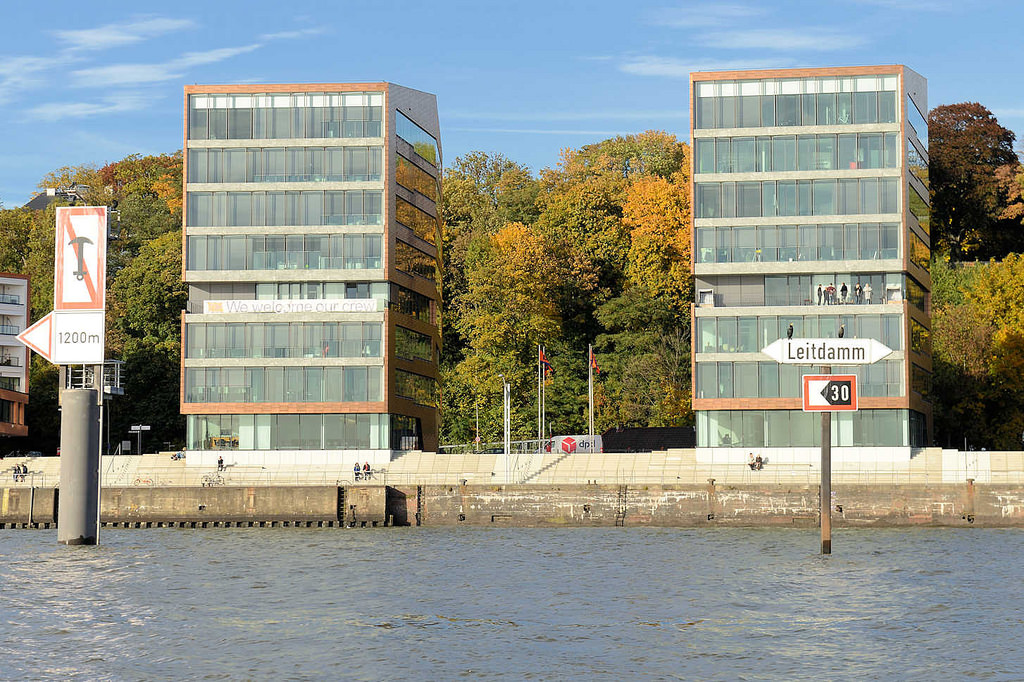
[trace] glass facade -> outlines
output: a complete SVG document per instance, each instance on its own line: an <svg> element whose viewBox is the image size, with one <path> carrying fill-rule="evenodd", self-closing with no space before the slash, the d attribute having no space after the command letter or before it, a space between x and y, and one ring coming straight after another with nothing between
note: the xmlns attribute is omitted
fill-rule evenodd
<svg viewBox="0 0 1024 682"><path fill-rule="evenodd" d="M695 111L695 125L697 129L808 126L838 126L897 122L897 75L876 76L866 75L851 77L792 78L746 80L697 81L694 89Z"/></svg>
<svg viewBox="0 0 1024 682"><path fill-rule="evenodd" d="M899 223L829 223L804 225L767 225L733 226L717 228L698 228L697 233L697 258L700 263L775 262L802 260L835 261L888 259L897 258L899 253Z"/></svg>
<svg viewBox="0 0 1024 682"><path fill-rule="evenodd" d="M796 135L698 139L695 145L697 170L701 173L739 173L801 171L881 169L898 167L900 152L896 133L837 134Z"/></svg>
<svg viewBox="0 0 1024 682"><path fill-rule="evenodd" d="M434 361L433 344L431 337L397 325L395 331L396 357L412 360L419 360L430 362Z"/></svg>
<svg viewBox="0 0 1024 682"><path fill-rule="evenodd" d="M382 137L383 92L346 92L345 93L199 94L189 96L189 140L268 139L372 138Z"/></svg>
<svg viewBox="0 0 1024 682"><path fill-rule="evenodd" d="M192 367L185 370L185 401L192 403L306 403L332 402L374 402L382 400L382 368L378 366L359 366L327 367L303 365L278 367Z"/></svg>
<svg viewBox="0 0 1024 682"><path fill-rule="evenodd" d="M418 404L428 406L436 406L438 387L437 381L429 377L397 369L395 393L399 396L411 400Z"/></svg>
<svg viewBox="0 0 1024 682"><path fill-rule="evenodd" d="M896 177L875 177L869 178L797 180L700 183L696 185L696 218L722 218L880 214L894 214L899 212L898 196L900 183Z"/></svg>
<svg viewBox="0 0 1024 682"><path fill-rule="evenodd" d="M927 443L930 376L929 291L903 264L928 268L927 132L922 123L923 79L901 67L882 73L819 69L788 77L783 70L762 78L695 74L691 83L694 115L693 203L695 299L694 332L694 404L698 421L698 448L820 446L819 414L789 409L801 395L803 375L820 373L821 367L780 364L766 358L760 351L792 330L794 338L850 338L878 340L895 353L872 365L830 368L833 373L856 374L861 410L833 415L834 445L919 447ZM909 353L926 360L910 363Z"/></svg>
<svg viewBox="0 0 1024 682"><path fill-rule="evenodd" d="M821 444L821 419L818 413L787 410L711 410L697 413L697 433L698 447L734 447L746 449L772 447L784 448L797 447L818 448ZM832 445L842 447L922 447L927 445L924 435L924 415L913 410L899 409L887 410L866 409L853 412L838 412L832 415Z"/></svg>
<svg viewBox="0 0 1024 682"><path fill-rule="evenodd" d="M340 190L336 191L244 192L188 192L188 223L194 227L305 226L352 225L382 225L382 192L378 190Z"/></svg>
<svg viewBox="0 0 1024 682"><path fill-rule="evenodd" d="M398 137L412 146L414 152L420 157L435 167L440 167L440 154L436 139L425 130L406 116L401 111L396 111L396 132Z"/></svg>
<svg viewBox="0 0 1024 682"><path fill-rule="evenodd" d="M382 147L354 146L327 147L206 148L190 149L188 154L189 182L204 183L336 182L357 182L380 181L382 177Z"/></svg>
<svg viewBox="0 0 1024 682"><path fill-rule="evenodd" d="M439 197L438 183L436 179L419 167L413 162L400 155L396 155L396 179L398 184L411 191L417 192L436 203Z"/></svg>
<svg viewBox="0 0 1024 682"><path fill-rule="evenodd" d="M296 269L382 269L382 234L288 235L261 235L205 235L188 237L187 259L186 266L188 270L271 270Z"/></svg>
<svg viewBox="0 0 1024 682"><path fill-rule="evenodd" d="M433 282L437 282L439 278L437 258L422 251L402 241L395 241L395 258L396 268L408 274L418 276Z"/></svg>
<svg viewBox="0 0 1024 682"><path fill-rule="evenodd" d="M440 234L439 221L434 217L410 203L400 197L396 197L396 218L399 223L411 229L416 236L432 245L436 245L439 241Z"/></svg>
<svg viewBox="0 0 1024 682"><path fill-rule="evenodd" d="M190 298L184 319L181 411L186 414L190 449L279 450L373 450L437 447L438 267L441 158L434 96L383 82L309 93L301 85L287 86L287 92L264 92L282 86L252 86L252 92L239 93L243 86L186 87L187 114L184 275ZM417 362L417 374L385 370L395 358ZM369 300L366 304L334 303L342 299Z"/></svg>
<svg viewBox="0 0 1024 682"><path fill-rule="evenodd" d="M188 326L186 336L186 358L382 358L382 324L375 322L323 322L255 323L197 323Z"/></svg>
<svg viewBox="0 0 1024 682"><path fill-rule="evenodd" d="M389 447L389 414L303 414L299 415L267 414L244 414L240 415L187 415L187 447L192 450L286 450L355 449L384 449Z"/></svg>

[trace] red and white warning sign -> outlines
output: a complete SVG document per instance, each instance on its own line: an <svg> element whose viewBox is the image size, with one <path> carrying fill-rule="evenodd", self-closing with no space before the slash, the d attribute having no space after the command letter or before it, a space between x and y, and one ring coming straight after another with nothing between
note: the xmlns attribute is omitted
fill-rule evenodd
<svg viewBox="0 0 1024 682"><path fill-rule="evenodd" d="M54 310L103 310L105 306L105 267L107 223L106 207L57 207L56 216Z"/></svg>

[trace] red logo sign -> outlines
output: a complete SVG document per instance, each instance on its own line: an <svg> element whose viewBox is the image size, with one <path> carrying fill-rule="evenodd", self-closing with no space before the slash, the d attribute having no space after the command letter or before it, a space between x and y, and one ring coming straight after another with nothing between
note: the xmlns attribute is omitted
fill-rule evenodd
<svg viewBox="0 0 1024 682"><path fill-rule="evenodd" d="M570 454L576 451L577 445L576 440L570 437L562 438L561 446L561 450L566 453Z"/></svg>

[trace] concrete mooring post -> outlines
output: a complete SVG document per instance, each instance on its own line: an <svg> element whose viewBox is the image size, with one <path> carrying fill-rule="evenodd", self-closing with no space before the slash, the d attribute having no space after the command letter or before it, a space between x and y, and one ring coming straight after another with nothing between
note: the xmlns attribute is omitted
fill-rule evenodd
<svg viewBox="0 0 1024 682"><path fill-rule="evenodd" d="M99 475L99 410L96 389L66 389L61 391L61 463L59 491L58 528L58 543L68 545L92 545L98 543Z"/></svg>

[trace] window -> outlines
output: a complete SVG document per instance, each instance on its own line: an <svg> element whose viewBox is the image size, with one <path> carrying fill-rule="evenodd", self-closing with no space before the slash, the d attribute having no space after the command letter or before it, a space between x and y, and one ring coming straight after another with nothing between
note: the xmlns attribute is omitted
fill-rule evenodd
<svg viewBox="0 0 1024 682"><path fill-rule="evenodd" d="M435 167L440 167L441 162L436 140L431 135L401 112L396 110L395 114L397 135L412 146L415 153Z"/></svg>
<svg viewBox="0 0 1024 682"><path fill-rule="evenodd" d="M400 326L395 326L395 352L398 357L413 360L422 360L426 362L433 362L433 343L431 337Z"/></svg>
<svg viewBox="0 0 1024 682"><path fill-rule="evenodd" d="M415 403L432 407L436 406L437 398L437 383L434 379L402 370L396 370L396 383L395 387L396 395L411 400Z"/></svg>
<svg viewBox="0 0 1024 682"><path fill-rule="evenodd" d="M396 268L406 273L424 278L433 282L437 282L437 262L435 258L400 240L395 241L395 258Z"/></svg>
<svg viewBox="0 0 1024 682"><path fill-rule="evenodd" d="M398 222L412 230L416 236L433 245L437 244L438 234L438 220L400 197L396 197L396 215Z"/></svg>
<svg viewBox="0 0 1024 682"><path fill-rule="evenodd" d="M398 183L407 189L418 192L435 203L438 201L438 182L435 178L411 161L400 155L396 155L396 179ZM713 172L713 170L700 170L697 172ZM707 142L710 140L703 140L700 142Z"/></svg>
<svg viewBox="0 0 1024 682"><path fill-rule="evenodd" d="M304 93L284 94L244 94L234 95L200 94L189 96L189 139L197 140L216 139L323 138L342 137L381 137L382 92L347 92L327 94Z"/></svg>
<svg viewBox="0 0 1024 682"><path fill-rule="evenodd" d="M434 307L432 299L423 295L396 284L391 284L391 298L389 306L391 310L431 324L435 324Z"/></svg>

